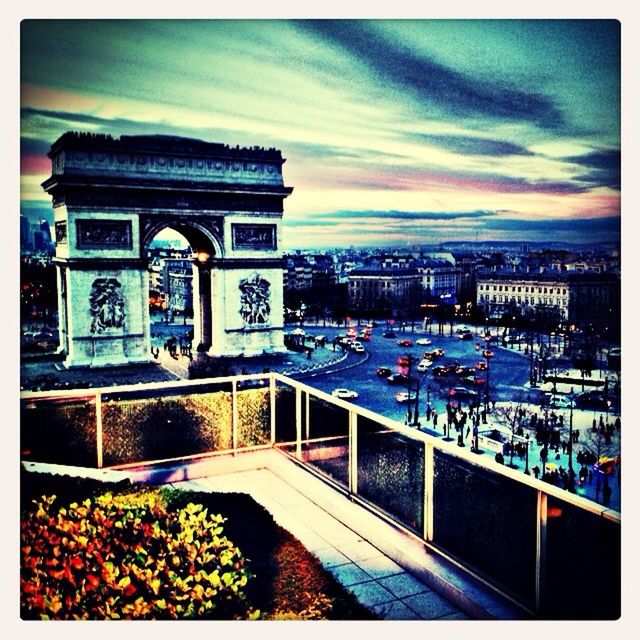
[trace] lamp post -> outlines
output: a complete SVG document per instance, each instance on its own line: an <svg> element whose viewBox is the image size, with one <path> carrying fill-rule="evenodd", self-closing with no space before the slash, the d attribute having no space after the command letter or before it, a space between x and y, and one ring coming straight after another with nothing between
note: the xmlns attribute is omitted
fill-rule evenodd
<svg viewBox="0 0 640 640"><path fill-rule="evenodd" d="M568 397L570 401L570 410L569 433L568 453L569 461L569 482L568 487L570 492L575 493L574 475L572 454L573 448L573 413L575 393L572 387Z"/></svg>

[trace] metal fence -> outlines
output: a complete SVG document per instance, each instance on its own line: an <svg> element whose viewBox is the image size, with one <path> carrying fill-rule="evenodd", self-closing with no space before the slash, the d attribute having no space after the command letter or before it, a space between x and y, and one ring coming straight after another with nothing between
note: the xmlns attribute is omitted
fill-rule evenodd
<svg viewBox="0 0 640 640"><path fill-rule="evenodd" d="M90 393L56 392L23 393L21 397L21 448L23 460L102 468L191 459L195 457L275 447L301 465L375 513L401 527L539 617L554 619L617 619L620 615L621 548L620 513L494 462L492 455L481 455L346 402L276 372L211 380L177 382L96 389Z"/></svg>

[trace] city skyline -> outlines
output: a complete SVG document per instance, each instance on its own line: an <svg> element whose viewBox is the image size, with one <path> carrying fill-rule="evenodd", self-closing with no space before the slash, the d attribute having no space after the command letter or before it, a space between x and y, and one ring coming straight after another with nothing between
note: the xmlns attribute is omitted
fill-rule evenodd
<svg viewBox="0 0 640 640"><path fill-rule="evenodd" d="M50 201L39 185L50 174L49 145L67 129L124 135L159 134L184 136L244 146L275 146L283 151L285 183L296 189L285 204L284 249L349 245L380 246L454 241L501 240L591 242L620 240L620 23L613 20L263 20L89 20L29 20L22 22L21 212L41 216L51 211Z"/></svg>

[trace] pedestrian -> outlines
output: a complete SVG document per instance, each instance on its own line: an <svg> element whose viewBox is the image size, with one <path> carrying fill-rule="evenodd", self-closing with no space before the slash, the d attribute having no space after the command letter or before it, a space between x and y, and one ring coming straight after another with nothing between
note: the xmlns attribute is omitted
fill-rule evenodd
<svg viewBox="0 0 640 640"><path fill-rule="evenodd" d="M592 424L592 432L596 433L597 431L596 419L594 416Z"/></svg>
<svg viewBox="0 0 640 640"><path fill-rule="evenodd" d="M471 430L469 426L468 425L466 433L466 437L468 438L470 434L470 430Z"/></svg>
<svg viewBox="0 0 640 640"><path fill-rule="evenodd" d="M562 453L565 454L567 449L567 441L566 443L563 439L562 442Z"/></svg>
<svg viewBox="0 0 640 640"><path fill-rule="evenodd" d="M534 466L532 469L534 476L537 480L540 473L540 469L538 466Z"/></svg>
<svg viewBox="0 0 640 640"><path fill-rule="evenodd" d="M612 491L610 487L609 486L607 476L605 475L603 490L603 504L608 507L610 500Z"/></svg>
<svg viewBox="0 0 640 640"><path fill-rule="evenodd" d="M573 441L574 443L578 443L579 441L579 436L580 432L579 429L575 429L573 432Z"/></svg>
<svg viewBox="0 0 640 640"><path fill-rule="evenodd" d="M487 424L487 416L486 409L483 409L481 413L482 420L483 424Z"/></svg>
<svg viewBox="0 0 640 640"><path fill-rule="evenodd" d="M615 429L619 431L621 426L620 417L618 416L615 421L614 425Z"/></svg>
<svg viewBox="0 0 640 640"><path fill-rule="evenodd" d="M438 417L438 415L436 411L434 410L432 415L433 417L433 421L434 427L437 427Z"/></svg>

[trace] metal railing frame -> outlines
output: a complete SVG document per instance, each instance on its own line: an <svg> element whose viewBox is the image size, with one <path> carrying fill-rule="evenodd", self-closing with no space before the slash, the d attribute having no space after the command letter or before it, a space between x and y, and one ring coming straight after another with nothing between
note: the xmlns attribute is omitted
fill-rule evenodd
<svg viewBox="0 0 640 640"><path fill-rule="evenodd" d="M281 374L273 372L209 379L118 386L98 388L87 392L67 391L23 392L20 399L24 401L45 401L84 400L96 406L96 462L98 470L104 468L103 457L102 395L106 393L122 393L155 389L160 391L194 387L216 384L231 383L232 405L232 450L205 452L177 458L110 465L110 469L123 469L134 466L183 461L210 455L231 454L296 444L293 459L306 468L311 468L303 459L302 444L310 441L310 399L314 398L345 409L348 413L348 474L348 485L345 489L324 473L320 476L378 515L402 528L416 538L415 532L377 505L360 497L358 490L358 418L366 418L391 431L423 444L424 458L423 528L420 539L433 549L521 606L522 604L468 567L454 559L434 545L434 475L436 450L443 452L482 468L525 485L537 492L536 521L535 611L539 611L543 605L546 570L547 542L547 504L550 496L618 524L621 520L620 512L613 510L500 464L491 459L483 459L471 451L375 413L338 398ZM252 380L267 380L270 405L269 444L238 448L237 436L238 422L238 383ZM295 442L277 443L277 382L295 390ZM315 475L320 475L316 468L311 467Z"/></svg>

